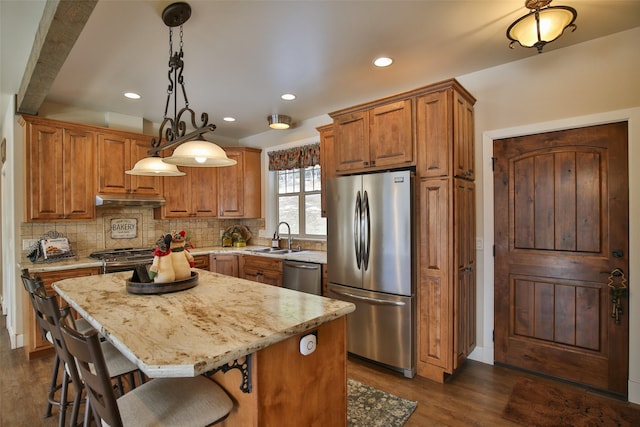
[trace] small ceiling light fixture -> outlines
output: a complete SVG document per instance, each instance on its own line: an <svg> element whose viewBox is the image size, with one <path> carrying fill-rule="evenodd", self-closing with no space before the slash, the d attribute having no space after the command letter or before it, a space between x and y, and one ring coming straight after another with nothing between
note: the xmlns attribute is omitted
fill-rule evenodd
<svg viewBox="0 0 640 427"><path fill-rule="evenodd" d="M237 120L233 117L228 116L223 118L223 121L230 122L234 122Z"/></svg>
<svg viewBox="0 0 640 427"><path fill-rule="evenodd" d="M133 92L125 92L124 95L127 98L136 100L141 98L142 97L138 94Z"/></svg>
<svg viewBox="0 0 640 427"><path fill-rule="evenodd" d="M286 93L282 95L281 94L281 99L289 101L294 100L296 99L296 95L290 93Z"/></svg>
<svg viewBox="0 0 640 427"><path fill-rule="evenodd" d="M574 22L577 16L576 10L571 7L565 6L548 6L552 0L525 0L525 6L531 11L527 15L523 16L511 24L508 28L506 34L511 41L510 48L514 48L516 42L522 46L527 48L536 47L540 54L543 48L546 44L555 40L561 36L566 28L571 28L572 33L577 28Z"/></svg>
<svg viewBox="0 0 640 427"><path fill-rule="evenodd" d="M391 58L387 57L378 57L380 58L376 58L373 62L374 65L378 67L385 67L390 66L393 62L393 60Z"/></svg>
<svg viewBox="0 0 640 427"><path fill-rule="evenodd" d="M158 138L151 138L151 148L147 153L159 160L159 152L166 149L177 147L171 157L160 159L168 165L163 169L159 167L152 169L158 165L157 160L142 159L134 165L134 169L125 172L132 175L161 176L176 176L176 171L182 175L175 165L198 167L218 167L236 165L236 161L228 158L223 149L213 143L203 140L202 134L216 130L216 126L208 123L208 114L203 112L201 116L201 125L197 127L195 113L190 107L185 88L183 76L184 63L183 42L183 24L191 17L191 8L188 3L179 2L168 5L163 11L162 16L163 21L169 28L169 47L170 47L167 97L165 105L164 118L160 126ZM173 28L179 26L179 51L173 51ZM179 84L182 93L185 106L178 111L177 86ZM194 130L187 133L187 119L183 119L183 114L187 116ZM169 116L169 105L173 105L173 116Z"/></svg>
<svg viewBox="0 0 640 427"><path fill-rule="evenodd" d="M283 130L285 129L289 129L291 125L291 117L286 115L276 114L271 114L268 118L269 127L273 129Z"/></svg>

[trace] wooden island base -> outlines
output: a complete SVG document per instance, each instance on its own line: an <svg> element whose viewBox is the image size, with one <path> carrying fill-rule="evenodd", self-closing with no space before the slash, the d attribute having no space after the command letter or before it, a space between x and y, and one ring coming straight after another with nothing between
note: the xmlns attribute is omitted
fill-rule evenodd
<svg viewBox="0 0 640 427"><path fill-rule="evenodd" d="M252 392L247 394L239 390L242 379L241 373L236 369L224 373L218 372L212 377L224 388L234 401L234 408L227 419L219 425L224 427L241 426L346 426L347 397L346 374L347 353L346 346L346 315L317 328L272 345L257 352L252 355ZM303 357L299 350L300 338L317 329L317 347L314 353Z"/></svg>

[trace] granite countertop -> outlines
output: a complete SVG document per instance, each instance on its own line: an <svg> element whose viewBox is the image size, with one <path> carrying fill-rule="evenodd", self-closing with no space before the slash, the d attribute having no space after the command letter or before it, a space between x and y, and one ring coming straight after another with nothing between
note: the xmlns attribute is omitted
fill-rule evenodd
<svg viewBox="0 0 640 427"><path fill-rule="evenodd" d="M209 247L195 248L190 250L191 255L226 254L252 255L306 262L326 264L326 252L305 250L298 252L292 252L285 254L255 253L250 251L259 248L264 248L264 246L229 247L213 246ZM90 267L103 267L102 261L97 260L84 256L77 256L58 261L45 263L34 263L25 258L21 260L18 266L20 269L27 268L30 273L38 273Z"/></svg>
<svg viewBox="0 0 640 427"><path fill-rule="evenodd" d="M347 314L355 310L353 303L345 302L196 269L199 275L198 286L179 292L155 295L136 295L126 292L126 282L131 272L125 272L62 280L53 284L57 292L125 355L150 377L185 377L198 375Z"/></svg>

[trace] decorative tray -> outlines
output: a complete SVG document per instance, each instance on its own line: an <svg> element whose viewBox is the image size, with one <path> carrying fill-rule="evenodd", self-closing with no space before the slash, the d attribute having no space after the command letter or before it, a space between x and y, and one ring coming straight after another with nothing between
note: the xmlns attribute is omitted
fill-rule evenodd
<svg viewBox="0 0 640 427"><path fill-rule="evenodd" d="M192 288L196 286L198 281L198 273L193 271L192 270L190 278L185 279L178 281L164 283L146 282L135 282L131 280L127 280L126 285L126 289L129 293L138 294L160 294L180 291Z"/></svg>

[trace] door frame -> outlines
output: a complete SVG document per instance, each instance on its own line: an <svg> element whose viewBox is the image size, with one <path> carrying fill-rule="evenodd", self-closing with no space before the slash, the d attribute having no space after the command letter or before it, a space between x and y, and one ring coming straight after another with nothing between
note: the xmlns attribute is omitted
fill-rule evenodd
<svg viewBox="0 0 640 427"><path fill-rule="evenodd" d="M482 132L482 187L481 200L483 224L479 224L478 228L483 230L483 249L479 249L478 260L482 268L478 273L478 295L483 295L478 300L478 314L482 313L482 318L477 319L479 328L477 332L482 338L483 345L476 348L469 358L493 365L494 359L493 333L494 325L494 260L492 250L494 243L494 199L492 161L494 140L616 122L628 121L629 195L629 265L640 265L640 169L631 163L631 159L640 159L640 107L526 125ZM629 310L629 361L640 360L640 270L630 269L629 280L639 291L630 293ZM629 363L628 401L640 404L640 366Z"/></svg>

